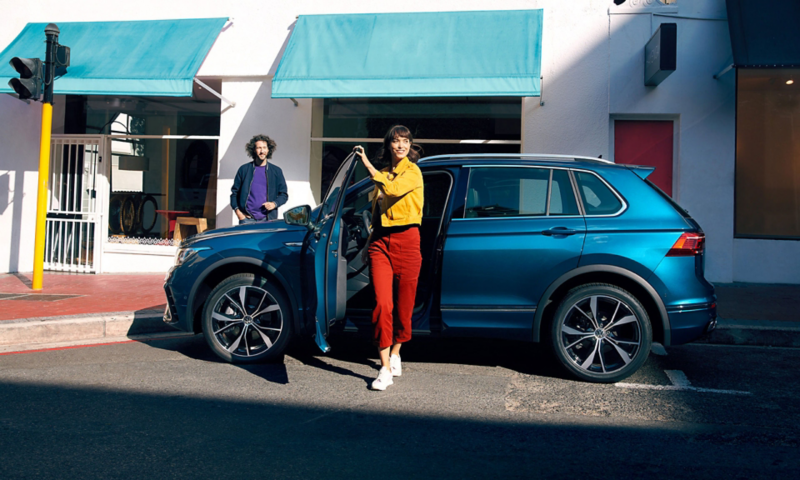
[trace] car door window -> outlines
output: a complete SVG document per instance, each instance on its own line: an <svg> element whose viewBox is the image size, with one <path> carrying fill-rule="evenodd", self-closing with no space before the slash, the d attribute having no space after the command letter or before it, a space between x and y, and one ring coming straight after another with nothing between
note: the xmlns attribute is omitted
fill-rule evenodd
<svg viewBox="0 0 800 480"><path fill-rule="evenodd" d="M553 173L550 197L549 215L579 215L579 209L567 170L554 169Z"/></svg>
<svg viewBox="0 0 800 480"><path fill-rule="evenodd" d="M588 172L575 171L574 173L586 215L612 215L617 213L622 209L623 205L621 201L607 185L597 176Z"/></svg>
<svg viewBox="0 0 800 480"><path fill-rule="evenodd" d="M472 170L467 191L467 202L465 212L465 218L533 216L545 215L547 210L547 199L550 170L545 168L479 167Z"/></svg>

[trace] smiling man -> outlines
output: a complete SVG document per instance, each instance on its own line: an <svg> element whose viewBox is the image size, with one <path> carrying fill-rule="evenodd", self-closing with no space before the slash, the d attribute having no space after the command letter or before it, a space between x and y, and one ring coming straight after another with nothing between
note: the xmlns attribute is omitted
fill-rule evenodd
<svg viewBox="0 0 800 480"><path fill-rule="evenodd" d="M287 185L281 169L275 165L269 165L268 159L271 159L276 147L276 142L266 135L260 134L253 137L246 145L246 151L252 161L241 166L237 172L231 191L231 207L238 218L240 224L261 222L276 219L279 207L288 201Z"/></svg>

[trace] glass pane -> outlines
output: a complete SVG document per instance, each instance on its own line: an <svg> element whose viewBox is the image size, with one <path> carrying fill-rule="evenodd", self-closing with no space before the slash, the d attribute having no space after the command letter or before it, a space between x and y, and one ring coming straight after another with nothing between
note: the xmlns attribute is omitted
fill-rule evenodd
<svg viewBox="0 0 800 480"><path fill-rule="evenodd" d="M346 168L346 164L341 164L336 174L331 180L328 191L322 203L322 207L320 211L320 219L332 213L336 207L337 202L341 192L342 186L349 169Z"/></svg>
<svg viewBox="0 0 800 480"><path fill-rule="evenodd" d="M423 159L430 156L446 154L481 153L520 153L520 145L514 144L510 145L504 144L422 144L421 149L421 155ZM358 143L350 142L322 142L322 155L321 192L326 192L339 166ZM366 154L376 168L383 169L389 165L377 158L383 143L362 143ZM368 172L359 160L354 175L354 183L368 177Z"/></svg>
<svg viewBox="0 0 800 480"><path fill-rule="evenodd" d="M735 231L738 236L759 237L794 238L800 237L800 69L737 69L738 81L737 101L735 217Z"/></svg>
<svg viewBox="0 0 800 480"><path fill-rule="evenodd" d="M607 215L616 213L621 209L622 205L619 200L607 186L595 175L589 173L576 171L575 175L586 215Z"/></svg>
<svg viewBox="0 0 800 480"><path fill-rule="evenodd" d="M466 218L545 215L546 210L547 187L550 173L549 169L529 168L476 168L471 171L467 193Z"/></svg>
<svg viewBox="0 0 800 480"><path fill-rule="evenodd" d="M417 139L480 139L519 140L521 133L521 99L512 97L485 97L481 98L450 97L446 98L352 99L325 99L323 132L326 138L337 137L382 138L392 125L401 124L407 126Z"/></svg>
<svg viewBox="0 0 800 480"><path fill-rule="evenodd" d="M180 237L215 228L216 212L216 171L218 142L214 140L183 140L135 139L137 155L128 155L114 151L120 144L112 145L112 164L108 227L110 243L158 245L172 245L176 230L180 229Z"/></svg>
<svg viewBox="0 0 800 480"><path fill-rule="evenodd" d="M423 175L424 191L423 218L433 218L437 219L442 217L447 200L451 185L451 176L445 173L431 173Z"/></svg>
<svg viewBox="0 0 800 480"><path fill-rule="evenodd" d="M550 215L579 215L579 211L578 207L571 184L567 170L553 170L553 180L550 203Z"/></svg>

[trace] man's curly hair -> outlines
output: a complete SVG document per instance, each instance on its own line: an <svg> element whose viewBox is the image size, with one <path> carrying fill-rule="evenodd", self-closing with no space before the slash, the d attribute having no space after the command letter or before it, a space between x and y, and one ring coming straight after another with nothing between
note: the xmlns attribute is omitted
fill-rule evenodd
<svg viewBox="0 0 800 480"><path fill-rule="evenodd" d="M245 149L248 156L254 160L258 158L256 151L256 143L259 141L263 141L267 143L268 149L267 159L271 159L277 145L276 142L269 137L262 134L258 134L253 137L246 145Z"/></svg>

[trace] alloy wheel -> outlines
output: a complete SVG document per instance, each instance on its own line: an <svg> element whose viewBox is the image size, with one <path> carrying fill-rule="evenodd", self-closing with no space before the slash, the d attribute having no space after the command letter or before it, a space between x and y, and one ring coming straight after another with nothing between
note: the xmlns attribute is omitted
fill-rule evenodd
<svg viewBox="0 0 800 480"><path fill-rule="evenodd" d="M640 354L643 344L642 321L631 307L619 298L603 295L591 295L578 300L570 307L559 326L559 344L563 352L574 367L590 374L601 375L612 375L628 366Z"/></svg>
<svg viewBox="0 0 800 480"><path fill-rule="evenodd" d="M218 346L233 356L244 358L262 355L276 344L284 328L284 317L277 299L266 290L257 286L234 286L219 297L211 313L211 328L213 337Z"/></svg>

